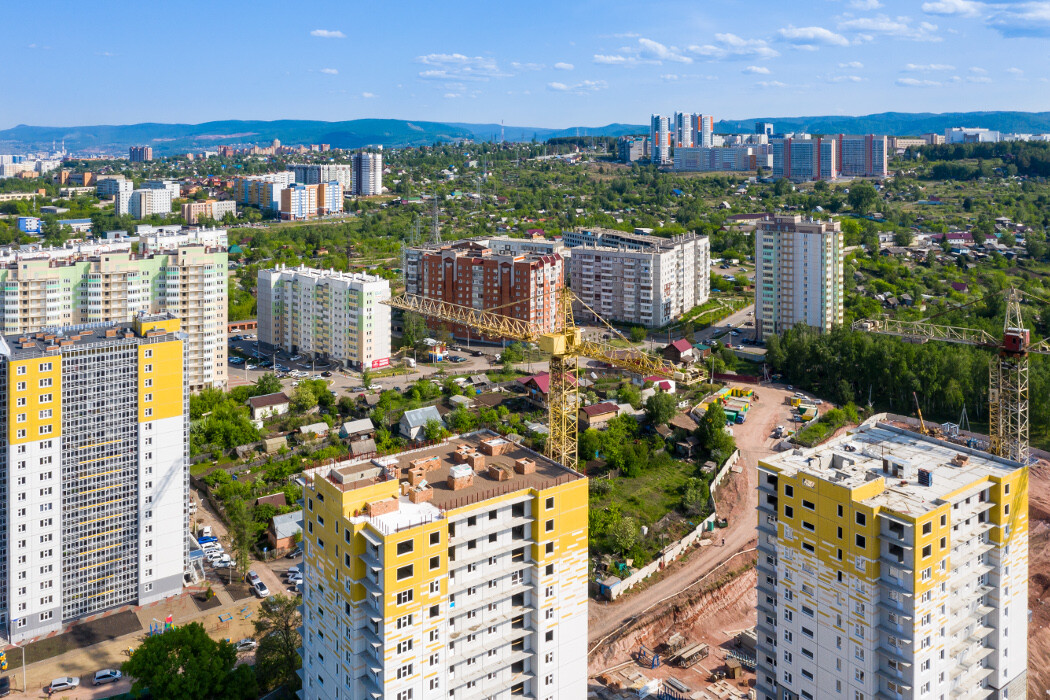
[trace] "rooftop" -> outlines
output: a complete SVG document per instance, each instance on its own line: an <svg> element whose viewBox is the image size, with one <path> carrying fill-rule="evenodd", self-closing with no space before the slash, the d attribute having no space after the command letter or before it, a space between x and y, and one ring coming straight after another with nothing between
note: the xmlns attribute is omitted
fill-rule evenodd
<svg viewBox="0 0 1050 700"><path fill-rule="evenodd" d="M503 494L525 489L546 489L558 483L584 478L582 474L558 464L539 454L488 431L481 431L453 438L440 444L385 457L357 461L349 460L333 467L321 467L314 471L315 476L324 478L344 492L388 480L393 476L402 481L408 479L411 463L431 459L427 464L425 480L434 493L429 503L412 503L407 496L400 496L397 512L371 517L382 529L397 528L405 517L420 518L428 512L435 516L438 512L461 507ZM472 469L468 464L456 462L454 456L457 452L471 450L481 453L484 459L484 468ZM458 472L473 472L473 483L455 490L447 482L454 468ZM529 473L519 473L514 470L514 463L520 459L532 460L536 468ZM510 476L504 480L498 480L488 472L494 465ZM502 454L489 454L482 450L482 441L488 441Z"/></svg>
<svg viewBox="0 0 1050 700"><path fill-rule="evenodd" d="M11 360L29 357L38 357L44 354L52 354L67 347L80 347L133 338L147 338L168 336L168 332L160 329L151 329L149 324L153 322L171 322L175 317L163 315L145 315L132 322L102 322L56 328L46 328L36 332L3 336L0 340L0 355L6 356ZM135 328L138 322L145 324L142 334Z"/></svg>
<svg viewBox="0 0 1050 700"><path fill-rule="evenodd" d="M1003 477L1024 465L983 452L904 430L879 421L877 416L856 429L814 448L787 452L762 460L762 464L777 468L784 475L810 475L851 489L876 480L884 480L885 488L882 492L864 501L869 506L886 508L903 515L914 516L931 510L967 489L992 477ZM928 471L932 479L929 486L920 485L917 474L920 469Z"/></svg>
<svg viewBox="0 0 1050 700"><path fill-rule="evenodd" d="M254 408L260 408L270 406L274 406L289 403L290 400L288 396L282 392L268 394L252 397L248 399L248 404Z"/></svg>

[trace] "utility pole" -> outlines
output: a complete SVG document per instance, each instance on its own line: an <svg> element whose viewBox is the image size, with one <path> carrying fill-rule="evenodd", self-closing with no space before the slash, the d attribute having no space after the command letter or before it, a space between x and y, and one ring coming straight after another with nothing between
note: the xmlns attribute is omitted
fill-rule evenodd
<svg viewBox="0 0 1050 700"><path fill-rule="evenodd" d="M433 242L438 244L442 243L439 225L439 217L437 199L436 191L433 196Z"/></svg>

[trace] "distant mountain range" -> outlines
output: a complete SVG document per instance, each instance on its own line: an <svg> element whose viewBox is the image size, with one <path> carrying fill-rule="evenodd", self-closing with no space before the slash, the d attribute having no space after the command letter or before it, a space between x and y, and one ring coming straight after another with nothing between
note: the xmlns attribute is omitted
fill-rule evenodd
<svg viewBox="0 0 1050 700"><path fill-rule="evenodd" d="M213 121L200 124L170 124L152 123L63 127L18 126L0 131L0 153L45 150L63 142L70 152L124 153L130 145L152 145L157 155L203 150L221 145L267 144L276 139L287 145L327 143L336 148L358 148L379 144L389 147L417 146L469 138L479 141L543 141L555 137L588 136L613 136L648 133L648 126L615 123L597 127L574 127L563 129L493 124L446 123L388 119L360 119L336 122L301 120L260 121L246 120ZM772 122L778 133L805 131L812 133L882 133L898 135L918 135L957 126L983 127L1013 133L1050 133L1050 112L1004 112L924 113L884 113L861 116L763 117L742 120L724 120L716 123L715 130L720 133L751 133L757 120Z"/></svg>

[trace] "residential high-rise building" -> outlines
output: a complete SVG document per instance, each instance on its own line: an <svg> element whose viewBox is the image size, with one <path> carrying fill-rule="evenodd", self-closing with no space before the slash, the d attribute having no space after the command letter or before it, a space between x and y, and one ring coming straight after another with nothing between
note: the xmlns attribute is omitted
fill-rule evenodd
<svg viewBox="0 0 1050 700"><path fill-rule="evenodd" d="M0 507L6 524L0 536L0 628L15 642L56 632L74 620L126 605L145 605L181 593L188 555L188 404L184 347L177 318L141 316L131 323L57 329L0 338L0 364L4 444L0 449L0 464L6 476Z"/></svg>
<svg viewBox="0 0 1050 700"><path fill-rule="evenodd" d="M122 191L126 190L129 194L134 188L133 183L129 181L122 175L108 175L98 179L96 183L96 193L99 198L111 197Z"/></svg>
<svg viewBox="0 0 1050 700"><path fill-rule="evenodd" d="M304 555L302 699L307 700L472 698L584 698L587 693L587 477L494 434L484 431L454 438L443 444L370 461L347 462L308 471L304 491Z"/></svg>
<svg viewBox="0 0 1050 700"><path fill-rule="evenodd" d="M651 119L649 144L650 142L650 158L653 163L659 165L666 165L671 163L672 131L669 117L652 114Z"/></svg>
<svg viewBox="0 0 1050 700"><path fill-rule="evenodd" d="M500 313L531 323L542 332L554 331L556 325L559 296L564 285L564 263L561 255L528 253L514 254L501 254L489 246L488 239L457 241L453 243L406 247L403 252L403 267L407 293L480 309L500 308ZM476 329L453 325L450 330L455 337L482 340Z"/></svg>
<svg viewBox="0 0 1050 700"><path fill-rule="evenodd" d="M114 184L106 187L107 191L112 190L114 201L114 214L119 216L122 215L131 215L131 200L134 189L133 181L128 180L110 180L102 182L110 182Z"/></svg>
<svg viewBox="0 0 1050 700"><path fill-rule="evenodd" d="M873 134L855 136L839 134L836 139L838 149L837 158L840 174L844 176L863 177L887 177L887 137Z"/></svg>
<svg viewBox="0 0 1050 700"><path fill-rule="evenodd" d="M303 220L315 218L318 212L318 185L305 185L295 184L280 190L280 205L279 210L281 218L287 220Z"/></svg>
<svg viewBox="0 0 1050 700"><path fill-rule="evenodd" d="M170 198L173 201L181 197L181 186L178 181L170 180L148 180L143 182L143 189L165 190L170 193Z"/></svg>
<svg viewBox="0 0 1050 700"><path fill-rule="evenodd" d="M693 131L694 137L692 146L710 148L715 145L713 142L713 115L696 114Z"/></svg>
<svg viewBox="0 0 1050 700"><path fill-rule="evenodd" d="M698 115L688 113L676 112L673 117L674 139L674 145L676 149L682 147L689 148L694 146L698 140L695 130Z"/></svg>
<svg viewBox="0 0 1050 700"><path fill-rule="evenodd" d="M618 160L623 162L630 163L645 159L648 155L648 139L643 136L620 136L617 141L617 146Z"/></svg>
<svg viewBox="0 0 1050 700"><path fill-rule="evenodd" d="M319 184L317 193L318 215L325 215L342 212L344 199L343 194L344 190L340 182L334 180L327 182L323 182Z"/></svg>
<svg viewBox="0 0 1050 700"><path fill-rule="evenodd" d="M318 184L336 181L341 185L344 191L349 192L353 191L353 173L354 169L352 164L299 164L290 166L295 178L295 182L301 184Z"/></svg>
<svg viewBox="0 0 1050 700"><path fill-rule="evenodd" d="M775 215L756 220L754 234L756 247L755 304L756 337L761 340L771 335L782 333L797 324L802 323L826 332L843 322L843 274L844 246L840 223L836 221L805 219L801 216Z"/></svg>
<svg viewBox="0 0 1050 700"><path fill-rule="evenodd" d="M383 278L360 273L348 273L302 267L288 268L282 266L275 269L260 269L258 273L258 336L260 347L265 353L280 349L293 354L303 354L316 359L336 362L353 369L378 369L389 365L391 353L391 338L390 307L380 303L391 296L389 281Z"/></svg>
<svg viewBox="0 0 1050 700"><path fill-rule="evenodd" d="M285 188L295 184L295 173L290 170L257 176L238 177L234 179L234 200L239 203L256 206L261 209L278 210L281 204L281 191Z"/></svg>
<svg viewBox="0 0 1050 700"><path fill-rule="evenodd" d="M353 194L361 196L374 196L382 194L383 188L382 180L383 168L383 158L381 152L364 152L354 154L352 158L353 170Z"/></svg>
<svg viewBox="0 0 1050 700"><path fill-rule="evenodd" d="M232 200L221 200L209 199L201 201L194 201L182 204L180 208L182 218L187 225L193 225L204 219L209 219L220 222L227 213L236 216L236 202Z"/></svg>
<svg viewBox="0 0 1050 700"><path fill-rule="evenodd" d="M770 168L772 163L772 148L767 145L755 145L753 146L737 146L710 148L683 148L675 150L673 170L678 171L754 171L757 167Z"/></svg>
<svg viewBox="0 0 1050 700"><path fill-rule="evenodd" d="M608 321L637 324L650 328L662 327L709 298L710 272L710 240L706 237L693 234L664 238L600 228L589 228L563 232L563 242L570 247L569 264L570 286L577 297ZM579 318L585 318L589 315L585 310Z"/></svg>
<svg viewBox="0 0 1050 700"><path fill-rule="evenodd" d="M129 148L129 160L132 162L145 162L152 161L153 157L153 150L151 146L133 146Z"/></svg>
<svg viewBox="0 0 1050 700"><path fill-rule="evenodd" d="M50 250L45 254L30 251L0 258L0 278L3 302L0 315L3 334L30 333L43 329L92 323L130 322L141 314L170 313L180 319L180 331L186 336L187 380L192 392L208 387L225 388L227 381L227 252L225 248L208 248L198 245L182 245L144 255L132 255L125 245L96 245L92 251L74 247Z"/></svg>
<svg viewBox="0 0 1050 700"><path fill-rule="evenodd" d="M836 157L838 149L835 138L814 137L810 138L786 138L773 140L773 178L785 178L796 181L832 180L837 177L839 168Z"/></svg>
<svg viewBox="0 0 1050 700"><path fill-rule="evenodd" d="M816 448L788 451L759 461L758 551L757 698L763 700L790 698L1024 698L1026 694L1028 587L1028 466L986 453L904 430L873 418L863 426Z"/></svg>
<svg viewBox="0 0 1050 700"><path fill-rule="evenodd" d="M161 188L157 189L144 189L133 190L128 201L128 212L132 218L142 220L154 215L166 215L171 213L172 202L170 190Z"/></svg>

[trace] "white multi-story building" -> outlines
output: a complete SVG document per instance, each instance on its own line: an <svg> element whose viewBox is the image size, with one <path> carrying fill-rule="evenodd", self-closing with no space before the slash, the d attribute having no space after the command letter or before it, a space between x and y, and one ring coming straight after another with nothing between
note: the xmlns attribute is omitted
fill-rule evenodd
<svg viewBox="0 0 1050 700"><path fill-rule="evenodd" d="M340 182L333 180L328 182L324 182L318 185L317 203L319 215L338 213L343 211L344 193L343 187Z"/></svg>
<svg viewBox="0 0 1050 700"><path fill-rule="evenodd" d="M148 180L143 183L143 189L166 190L170 195L170 199L173 201L181 197L181 186L179 182L171 180Z"/></svg>
<svg viewBox="0 0 1050 700"><path fill-rule="evenodd" d="M895 427L875 416L858 429L815 448L781 453L758 462L759 493L757 581L757 697L761 700L806 699L1014 699L1026 697L1028 586L1028 467L1023 464Z"/></svg>
<svg viewBox="0 0 1050 700"><path fill-rule="evenodd" d="M119 216L124 215L131 215L131 200L134 189L133 183L128 180L106 180L107 185L106 190L111 191L114 201L114 214ZM101 182L98 190L102 189Z"/></svg>
<svg viewBox="0 0 1050 700"><path fill-rule="evenodd" d="M166 215L171 213L172 202L170 189L138 189L131 193L128 206L131 217L137 219L144 219L154 215Z"/></svg>
<svg viewBox="0 0 1050 700"><path fill-rule="evenodd" d="M673 119L675 149L680 148L690 148L695 146L697 140L694 129L696 124L696 115L689 113L675 112Z"/></svg>
<svg viewBox="0 0 1050 700"><path fill-rule="evenodd" d="M364 152L354 154L352 159L353 169L353 183L352 190L353 194L361 196L373 196L382 194L383 188L382 180L383 170L383 157L381 152Z"/></svg>
<svg viewBox="0 0 1050 700"><path fill-rule="evenodd" d="M974 143L997 142L1001 140L1001 135L999 131L991 130L984 128L962 127L946 128L944 135L944 142L948 144L965 143Z"/></svg>
<svg viewBox="0 0 1050 700"><path fill-rule="evenodd" d="M568 268L571 289L576 296L606 320L641 325L650 328L662 327L708 299L710 283L710 242L708 238L691 234L667 238L628 233L609 229L591 228L563 232L563 241L570 249Z"/></svg>
<svg viewBox="0 0 1050 700"><path fill-rule="evenodd" d="M843 322L843 271L844 247L840 223L836 221L805 219L801 216L773 215L756 221L754 233L756 249L755 303L756 333L758 339L782 333L800 322L825 332Z"/></svg>
<svg viewBox="0 0 1050 700"><path fill-rule="evenodd" d="M127 179L122 175L111 175L99 178L96 185L96 193L98 197L111 197L125 191L129 194L134 189L133 182Z"/></svg>
<svg viewBox="0 0 1050 700"><path fill-rule="evenodd" d="M836 140L838 150L837 161L841 175L856 177L884 177L888 174L887 165L887 144L888 140L886 136L869 134L856 136L840 134Z"/></svg>
<svg viewBox="0 0 1050 700"><path fill-rule="evenodd" d="M336 181L342 186L344 192L353 192L353 176L354 168L352 164L298 164L290 166L295 178L295 182L301 184L318 184Z"/></svg>
<svg viewBox="0 0 1050 700"><path fill-rule="evenodd" d="M132 323L69 327L0 338L0 368L4 441L0 454L5 479L0 506L5 525L0 536L0 634L11 643L58 632L73 621L129 605L144 606L182 593L187 564L188 437L187 384L183 338L176 318L140 316Z"/></svg>
<svg viewBox="0 0 1050 700"><path fill-rule="evenodd" d="M541 700L578 700L587 696L587 477L488 431L459 436L435 446L370 461L351 461L310 470L305 475L303 523L304 565L302 670L302 700L468 700L530 698Z"/></svg>
<svg viewBox="0 0 1050 700"><path fill-rule="evenodd" d="M651 116L650 131L650 153L651 161L657 165L666 165L671 163L672 134L671 123L671 118L654 114Z"/></svg>
<svg viewBox="0 0 1050 700"><path fill-rule="evenodd" d="M839 170L837 161L838 147L835 139L826 137L812 137L773 139L773 159L772 174L774 178L785 178L799 182L817 180L832 180L836 178Z"/></svg>
<svg viewBox="0 0 1050 700"><path fill-rule="evenodd" d="M391 352L390 307L380 303L391 296L389 282L377 276L307 268L282 268L258 270L258 336L261 349L268 352L278 349L323 360L337 362L354 369L378 369L389 365Z"/></svg>

